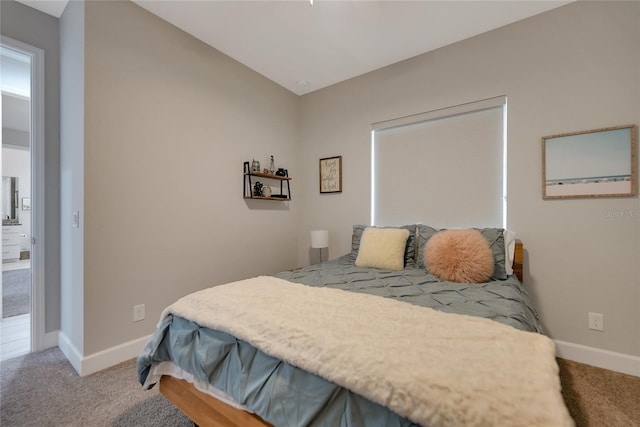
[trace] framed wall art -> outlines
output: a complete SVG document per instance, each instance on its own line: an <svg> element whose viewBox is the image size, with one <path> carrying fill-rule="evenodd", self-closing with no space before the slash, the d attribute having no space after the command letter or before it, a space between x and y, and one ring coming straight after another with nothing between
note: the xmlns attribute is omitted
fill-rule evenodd
<svg viewBox="0 0 640 427"><path fill-rule="evenodd" d="M634 196L636 191L636 149L637 125L629 125L547 136L542 138L542 148L543 166L542 181L543 199L607 197L627 197Z"/></svg>
<svg viewBox="0 0 640 427"><path fill-rule="evenodd" d="M338 193L342 192L342 156L334 156L336 157L323 158L319 160L319 189L320 193Z"/></svg>

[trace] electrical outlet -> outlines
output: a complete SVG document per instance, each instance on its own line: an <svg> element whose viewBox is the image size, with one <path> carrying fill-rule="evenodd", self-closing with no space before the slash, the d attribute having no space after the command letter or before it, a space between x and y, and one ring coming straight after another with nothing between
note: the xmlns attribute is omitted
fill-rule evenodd
<svg viewBox="0 0 640 427"><path fill-rule="evenodd" d="M601 331L603 331L603 314L601 313L595 313L589 312L588 315L588 321L589 329Z"/></svg>
<svg viewBox="0 0 640 427"><path fill-rule="evenodd" d="M145 319L145 307L144 303L139 305L135 305L133 308L133 321L135 322L140 321Z"/></svg>

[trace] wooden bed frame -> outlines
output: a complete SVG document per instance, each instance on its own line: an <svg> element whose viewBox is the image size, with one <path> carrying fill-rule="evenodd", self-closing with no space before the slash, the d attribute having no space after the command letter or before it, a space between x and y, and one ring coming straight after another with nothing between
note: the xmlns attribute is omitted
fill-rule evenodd
<svg viewBox="0 0 640 427"><path fill-rule="evenodd" d="M219 427L263 427L271 425L256 415L231 406L197 389L189 382L168 376L162 376L159 385L159 392L170 401L199 426L204 427L214 426ZM522 242L516 240L513 268L515 276L523 283L523 265L524 259Z"/></svg>
<svg viewBox="0 0 640 427"><path fill-rule="evenodd" d="M523 243L516 239L515 246L513 268L514 273L517 277L520 282L524 283L523 276L524 278L524 256Z"/></svg>
<svg viewBox="0 0 640 427"><path fill-rule="evenodd" d="M204 427L214 426L219 427L262 427L271 425L256 415L233 407L209 395L198 390L189 382L165 375L161 377L159 388L161 394L175 405L197 425Z"/></svg>

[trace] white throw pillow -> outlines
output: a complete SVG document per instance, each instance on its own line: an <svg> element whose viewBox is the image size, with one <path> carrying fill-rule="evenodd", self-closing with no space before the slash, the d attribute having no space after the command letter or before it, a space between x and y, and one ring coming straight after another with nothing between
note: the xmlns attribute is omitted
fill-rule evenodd
<svg viewBox="0 0 640 427"><path fill-rule="evenodd" d="M515 247L516 236L516 232L506 229L504 229L503 235L504 239L505 253L505 269L507 276L513 275L513 267Z"/></svg>
<svg viewBox="0 0 640 427"><path fill-rule="evenodd" d="M355 263L357 267L367 267L392 270L402 270L404 267L404 254L407 240L410 234L408 230L404 229L386 228L377 228L367 227L363 232L361 237L359 251Z"/></svg>

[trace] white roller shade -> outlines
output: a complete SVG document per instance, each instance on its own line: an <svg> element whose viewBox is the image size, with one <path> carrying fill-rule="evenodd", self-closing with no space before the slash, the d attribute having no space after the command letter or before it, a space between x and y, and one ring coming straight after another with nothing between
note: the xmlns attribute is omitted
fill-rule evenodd
<svg viewBox="0 0 640 427"><path fill-rule="evenodd" d="M464 109L457 107L447 110L415 116L413 120L405 118L374 125L373 159L372 216L375 225L396 225L419 222L440 228L451 227L503 227L503 134L504 98L493 98L490 103L466 104Z"/></svg>

